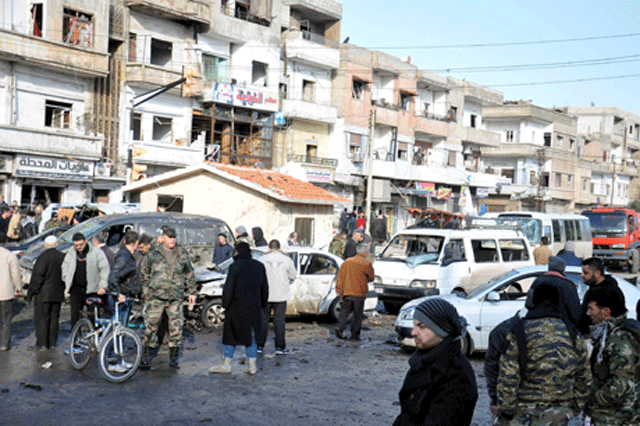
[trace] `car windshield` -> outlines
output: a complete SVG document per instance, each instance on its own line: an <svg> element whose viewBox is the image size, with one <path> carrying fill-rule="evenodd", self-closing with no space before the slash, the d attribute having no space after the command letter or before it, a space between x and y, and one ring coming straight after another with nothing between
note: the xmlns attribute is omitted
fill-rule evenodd
<svg viewBox="0 0 640 426"><path fill-rule="evenodd" d="M88 220L73 227L68 230L58 237L58 244L71 244L73 235L77 233L81 233L87 238L92 235L103 226L103 223L92 220Z"/></svg>
<svg viewBox="0 0 640 426"><path fill-rule="evenodd" d="M609 213L599 212L584 212L583 215L589 217L591 228L593 233L604 234L626 233L627 225L625 212L613 212Z"/></svg>
<svg viewBox="0 0 640 426"><path fill-rule="evenodd" d="M402 261L407 263L412 266L416 266L421 264L436 262L439 257L443 245L444 237L440 236L416 235L396 235L381 254L380 259L383 260Z"/></svg>

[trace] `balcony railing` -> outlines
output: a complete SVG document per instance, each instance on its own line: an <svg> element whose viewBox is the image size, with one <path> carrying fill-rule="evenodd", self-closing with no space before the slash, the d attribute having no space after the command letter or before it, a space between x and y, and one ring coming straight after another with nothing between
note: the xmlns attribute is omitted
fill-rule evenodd
<svg viewBox="0 0 640 426"><path fill-rule="evenodd" d="M266 20L261 18L250 13L249 14L248 8L241 4L236 3L235 8L233 4L228 4L224 0L221 4L221 13L228 16L238 19L254 23L268 27L271 23Z"/></svg>
<svg viewBox="0 0 640 426"><path fill-rule="evenodd" d="M336 167L338 164L338 160L336 159L307 155L293 155L289 154L287 157L287 161L292 161L298 163L302 163L323 165L327 166Z"/></svg>
<svg viewBox="0 0 640 426"><path fill-rule="evenodd" d="M307 30L302 31L302 39L306 40L329 47L338 49L339 45L338 41L330 39L318 34L313 33Z"/></svg>
<svg viewBox="0 0 640 426"><path fill-rule="evenodd" d="M444 122L452 122L452 116L448 116L440 115L423 111L416 111L415 114L416 117L420 117Z"/></svg>

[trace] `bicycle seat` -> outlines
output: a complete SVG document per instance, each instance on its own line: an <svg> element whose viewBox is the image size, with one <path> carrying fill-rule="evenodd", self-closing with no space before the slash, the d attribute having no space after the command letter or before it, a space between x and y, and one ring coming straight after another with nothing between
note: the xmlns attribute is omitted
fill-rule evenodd
<svg viewBox="0 0 640 426"><path fill-rule="evenodd" d="M95 304L100 305L104 303L102 299L98 297L90 297L86 299L86 304L90 306Z"/></svg>

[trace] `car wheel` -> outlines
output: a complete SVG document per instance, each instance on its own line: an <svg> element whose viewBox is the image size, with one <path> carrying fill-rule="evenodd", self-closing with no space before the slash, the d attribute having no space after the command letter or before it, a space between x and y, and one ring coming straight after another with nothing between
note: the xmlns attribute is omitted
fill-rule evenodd
<svg viewBox="0 0 640 426"><path fill-rule="evenodd" d="M214 299L207 302L204 306L201 312L201 322L205 328L213 328L221 326L224 322L225 316L225 311L222 305L222 301L218 299Z"/></svg>
<svg viewBox="0 0 640 426"><path fill-rule="evenodd" d="M340 313L342 309L342 301L340 298L336 298L332 303L329 310L329 315L332 320L339 323ZM353 320L353 313L352 313L348 316L347 320L347 324Z"/></svg>

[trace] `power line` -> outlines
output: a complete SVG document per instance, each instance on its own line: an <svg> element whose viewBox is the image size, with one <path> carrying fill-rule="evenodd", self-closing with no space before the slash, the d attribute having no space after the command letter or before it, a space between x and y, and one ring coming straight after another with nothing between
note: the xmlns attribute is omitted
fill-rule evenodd
<svg viewBox="0 0 640 426"><path fill-rule="evenodd" d="M393 50L400 49L434 49L457 48L478 48L491 47L514 46L526 45L545 44L563 43L583 41L598 40L635 37L640 36L640 33L630 33L626 34L610 35L600 36L596 36L577 38L557 39L553 39L532 41L512 42L480 43L459 44L439 45L413 46L395 46L373 47L367 47L367 49Z"/></svg>
<svg viewBox="0 0 640 426"><path fill-rule="evenodd" d="M487 85L490 87L508 87L527 86L531 86L553 84L557 84L570 83L591 81L620 79L640 77L640 74L626 74L628 75L609 76L601 77L597 77L578 79L563 80L545 81L538 82L520 83L507 84Z"/></svg>

